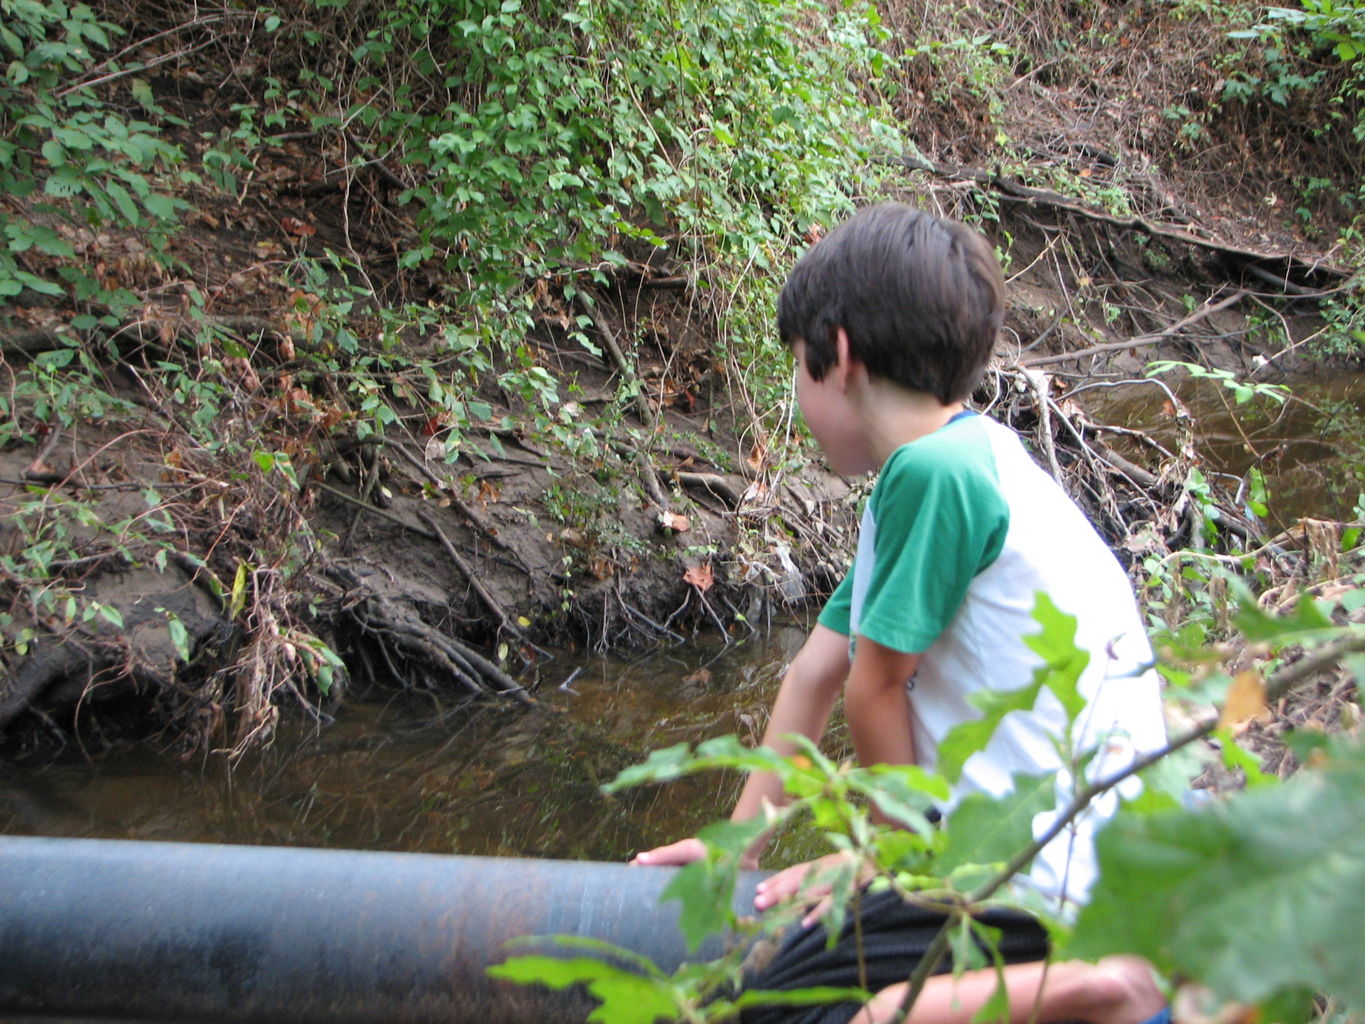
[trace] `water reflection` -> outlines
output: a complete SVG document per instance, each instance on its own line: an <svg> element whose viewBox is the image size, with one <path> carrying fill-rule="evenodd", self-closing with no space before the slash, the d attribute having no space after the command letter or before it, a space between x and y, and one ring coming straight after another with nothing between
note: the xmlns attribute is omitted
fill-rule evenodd
<svg viewBox="0 0 1365 1024"><path fill-rule="evenodd" d="M558 658L542 669L538 708L446 707L423 695L402 694L383 701L353 701L342 708L335 723L323 727L295 725L266 750L229 772L218 762L186 764L143 748L100 759L33 769L9 768L0 784L0 833L217 842L610 860L681 835L729 812L739 781L711 776L604 798L598 787L655 748L727 733L751 734L774 695L782 667L799 646L805 630L787 626L727 649L715 638L638 657Z"/></svg>
<svg viewBox="0 0 1365 1024"><path fill-rule="evenodd" d="M1286 381L1293 397L1282 405L1258 397L1239 405L1233 391L1212 380L1187 378L1174 383L1174 391L1194 418L1195 441L1207 474L1223 474L1227 490L1234 493L1253 467L1261 470L1268 484L1271 533L1287 528L1304 516L1350 521L1365 484L1365 373L1341 371L1319 377ZM1103 388L1085 388L1081 401L1100 421L1148 433L1173 450L1179 447L1174 411L1160 387L1151 381ZM1133 448L1123 453L1146 460L1151 453Z"/></svg>

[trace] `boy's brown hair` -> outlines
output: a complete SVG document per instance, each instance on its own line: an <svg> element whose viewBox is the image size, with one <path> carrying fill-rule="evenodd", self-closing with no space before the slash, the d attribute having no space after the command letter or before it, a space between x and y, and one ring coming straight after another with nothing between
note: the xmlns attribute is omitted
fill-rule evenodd
<svg viewBox="0 0 1365 1024"><path fill-rule="evenodd" d="M982 235L967 227L896 202L861 209L798 260L777 301L779 335L786 346L804 340L807 366L812 377L819 381L834 361L835 330L843 327L849 337L850 355L865 365L870 374L934 396L945 404L969 398L990 357L1003 316L1004 281L992 250Z"/></svg>

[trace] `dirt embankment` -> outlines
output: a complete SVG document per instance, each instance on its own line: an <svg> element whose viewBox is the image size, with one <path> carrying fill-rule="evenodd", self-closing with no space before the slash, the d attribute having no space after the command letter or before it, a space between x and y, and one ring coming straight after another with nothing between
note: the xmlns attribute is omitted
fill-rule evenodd
<svg viewBox="0 0 1365 1024"><path fill-rule="evenodd" d="M521 358L559 382L561 401L548 425L492 364L479 377L484 414L460 427L428 417L422 397L433 382L407 376L398 357L380 373L395 417L381 433L358 428L365 401L326 368L336 338L315 329L330 311L316 293L281 286L279 267L309 254L349 253L352 284L420 303L450 282L399 280L386 235L406 223L382 162L351 178L331 174L332 155L305 140L262 145L241 196L187 192L193 207L174 246L181 277L149 258L137 237L90 230L73 234L106 278L143 297L115 329L75 340L58 301L10 310L1 339L5 387L33 360L87 359L112 396L104 406L64 390L57 374L12 400L21 428L0 451L0 550L12 585L23 557L41 560L54 599L10 602L0 672L0 736L13 753L69 736L118 739L130 709L184 751L239 750L268 737L280 712L320 714L349 687L408 686L495 700L532 701L543 648L566 644L613 645L684 639L697 628L742 632L826 594L847 561L859 487L835 478L791 438L791 419L759 408L739 369L722 358L712 306L693 269L641 254L577 303L547 288ZM1134 374L1159 354L1271 383L1322 324L1316 302L1348 277L1331 247L1266 216L1265 162L1233 192L1158 152L1169 129L1148 98L1120 110L1120 135L1103 101L1133 87L1134 65L1095 64L1089 92L1063 74L1025 73L1011 99L1014 136L1034 147L1033 175L999 172L965 92L935 91L903 116L928 159L909 162L889 193L982 224L1006 257L1011 305L995 363L976 402L1021 431L1128 561L1186 544L1210 506L1194 503L1185 482L1196 451L1127 437L1086 414L1084 389ZM189 122L230 118L223 101L183 77L161 98ZM226 353L191 364L204 376L170 368L169 350L198 344L206 320ZM1137 10L1099 5L1118 32L1154 32ZM1064 195L1040 184L1061 163L1092 192ZM354 335L384 331L376 310L360 306L342 318ZM43 403L78 406L82 413L61 430L40 424ZM1212 502L1231 531L1256 529L1216 491ZM211 418L218 445L186 428L186 407ZM569 325L582 324L593 350L572 339ZM1270 142L1243 136L1248 158ZM207 303L190 309L188 280ZM208 374L216 389L191 402Z"/></svg>

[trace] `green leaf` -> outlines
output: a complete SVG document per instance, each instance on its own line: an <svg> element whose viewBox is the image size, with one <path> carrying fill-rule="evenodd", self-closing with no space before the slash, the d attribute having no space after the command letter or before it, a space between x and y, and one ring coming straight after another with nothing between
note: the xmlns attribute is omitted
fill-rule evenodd
<svg viewBox="0 0 1365 1024"><path fill-rule="evenodd" d="M1079 681L1091 659L1090 653L1077 645L1075 641L1077 618L1059 610L1044 591L1036 595L1033 615L1043 628L1040 633L1024 637L1024 643L1045 660L1045 667L1039 670L1041 680L1054 694L1067 712L1069 721L1074 721L1085 710L1086 701L1078 688Z"/></svg>
<svg viewBox="0 0 1365 1024"><path fill-rule="evenodd" d="M672 878L661 894L660 901L675 900L680 901L679 927L687 942L689 950L695 950L706 937L726 929L735 919L733 904L740 855L769 827L761 817L742 822L717 822L701 830L697 835L707 846L707 856L683 867Z"/></svg>
<svg viewBox="0 0 1365 1024"><path fill-rule="evenodd" d="M622 789L649 782L664 782L680 778L685 774L692 759L690 744L682 743L669 748L653 751L643 764L630 766L619 772L616 778L602 787L605 793L610 794Z"/></svg>
<svg viewBox="0 0 1365 1024"><path fill-rule="evenodd" d="M67 167L59 170L47 178L44 183L44 194L58 198L70 198L79 194L83 186L83 181Z"/></svg>
<svg viewBox="0 0 1365 1024"><path fill-rule="evenodd" d="M1302 595L1291 610L1284 615L1274 616L1268 614L1260 608L1253 595L1234 580L1229 582L1238 590L1238 609L1232 621L1248 640L1265 642L1284 641L1302 634L1331 629L1333 624L1313 598L1306 594Z"/></svg>
<svg viewBox="0 0 1365 1024"><path fill-rule="evenodd" d="M181 661L189 662L191 655L191 649L188 632L178 616L171 612L165 611L170 639Z"/></svg>
<svg viewBox="0 0 1365 1024"><path fill-rule="evenodd" d="M700 771L721 768L744 769L784 773L791 770L786 760L767 748L746 748L735 736L721 736L699 744L694 754L688 744L679 744L669 748L652 752L644 764L629 767L621 771L614 780L603 787L604 793L613 793L625 788L647 782L666 782Z"/></svg>
<svg viewBox="0 0 1365 1024"><path fill-rule="evenodd" d="M1013 711L1026 711L1032 708L1042 687L1042 679L1040 675L1030 684L1016 691L983 691L972 696L972 703L984 713L984 717L964 722L952 728L939 745L937 769L950 781L955 781L960 777L963 766L970 756L984 749L1004 716Z"/></svg>
<svg viewBox="0 0 1365 1024"><path fill-rule="evenodd" d="M116 182L105 180L104 189L113 201L120 212L130 225L137 226L141 224L141 217L137 207L130 193L123 186Z"/></svg>
<svg viewBox="0 0 1365 1024"><path fill-rule="evenodd" d="M62 145L55 140L49 139L42 144L41 151L43 156L51 166L58 167L66 164L66 152Z"/></svg>
<svg viewBox="0 0 1365 1024"><path fill-rule="evenodd" d="M1239 793L1195 811L1175 811L1143 816L1123 810L1100 833L1097 842L1101 876L1065 953L1086 958L1121 952L1141 954L1159 967L1207 984L1223 999L1258 1003L1307 988L1339 1000L1348 1012L1365 1012L1365 972L1360 971L1360 933L1365 914L1365 744L1340 739L1317 751L1310 765L1283 785Z"/></svg>
<svg viewBox="0 0 1365 1024"><path fill-rule="evenodd" d="M142 78L133 78L130 82L130 92L134 100L145 109L155 111L156 107L151 87L147 80Z"/></svg>
<svg viewBox="0 0 1365 1024"><path fill-rule="evenodd" d="M823 986L789 990L774 990L746 989L730 1005L737 1009L761 1006L802 1006L841 1002L866 1002L873 994L861 989Z"/></svg>
<svg viewBox="0 0 1365 1024"><path fill-rule="evenodd" d="M45 254L60 257L71 258L75 257L75 248L54 229L43 225L30 224L23 233L25 240Z"/></svg>
<svg viewBox="0 0 1365 1024"><path fill-rule="evenodd" d="M27 271L19 270L14 272L14 278L30 289L38 293L56 296L61 296L66 294L60 285L43 279Z"/></svg>
<svg viewBox="0 0 1365 1024"><path fill-rule="evenodd" d="M1261 769L1259 757L1251 751L1244 748L1230 729L1219 729L1213 735L1221 748L1223 764L1230 769L1239 769L1243 772L1247 789L1278 782L1278 776L1266 773Z"/></svg>
<svg viewBox="0 0 1365 1024"><path fill-rule="evenodd" d="M489 976L524 984L535 983L557 990L583 984L601 1004L588 1016L587 1021L610 1021L614 1024L652 1024L660 1020L675 1020L681 1017L681 1009L666 979L645 976L594 958L559 958L551 956L522 956L488 968Z"/></svg>
<svg viewBox="0 0 1365 1024"><path fill-rule="evenodd" d="M150 193L141 198L142 206L158 220L168 221L176 219L178 210L183 208L185 204L181 201L159 193Z"/></svg>
<svg viewBox="0 0 1365 1024"><path fill-rule="evenodd" d="M228 603L228 621L235 621L245 608L247 596L247 585L249 572L247 562L239 561L235 574Z"/></svg>
<svg viewBox="0 0 1365 1024"><path fill-rule="evenodd" d="M1039 776L1014 776L1014 791L999 797L978 793L970 794L954 809L945 828L946 844L936 859L936 868L944 876L967 864L994 864L1008 861L1033 840L1033 818L1056 807L1055 778L1049 774Z"/></svg>
<svg viewBox="0 0 1365 1024"><path fill-rule="evenodd" d="M70 364L76 355L75 350L71 348L64 348L40 353L34 360L41 365L55 368L61 368Z"/></svg>
<svg viewBox="0 0 1365 1024"><path fill-rule="evenodd" d="M930 774L917 765L894 765L881 764L850 772L847 779L849 788L868 797L886 814L921 834L930 834L934 829L925 815L938 802L946 801L950 794L950 787L942 775Z"/></svg>
<svg viewBox="0 0 1365 1024"><path fill-rule="evenodd" d="M965 914L958 917L953 921L948 934L952 956L952 962L955 976L965 970L976 970L986 966L986 955L975 940L970 916ZM999 1020L1008 1020L1008 1013L1006 1015Z"/></svg>
<svg viewBox="0 0 1365 1024"><path fill-rule="evenodd" d="M83 151L87 152L93 149L95 144L91 134L84 130L78 128L58 127L53 130L53 137L66 149Z"/></svg>
<svg viewBox="0 0 1365 1024"><path fill-rule="evenodd" d="M81 22L81 32L102 49L108 49L110 44L108 37L101 23L90 20ZM73 9L73 14L82 9L78 7ZM87 7L85 15L89 16Z"/></svg>

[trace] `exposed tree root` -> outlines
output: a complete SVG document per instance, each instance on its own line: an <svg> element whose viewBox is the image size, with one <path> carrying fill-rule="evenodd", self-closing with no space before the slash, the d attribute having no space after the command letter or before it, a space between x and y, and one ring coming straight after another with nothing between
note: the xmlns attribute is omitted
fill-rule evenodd
<svg viewBox="0 0 1365 1024"><path fill-rule="evenodd" d="M1075 400L1054 396L1052 379L1038 370L1021 368L999 372L989 411L1032 441L1039 459L1080 505L1126 563L1151 555L1164 556L1187 545L1199 529L1202 517L1216 521L1219 527L1241 542L1255 537L1260 528L1240 513L1232 496L1214 491L1198 503L1191 499L1189 479L1195 460L1189 415L1172 395L1178 422L1185 423L1186 439L1176 453L1137 431L1096 423ZM1152 469L1114 451L1101 435L1122 433L1128 441L1138 441L1158 458L1158 464Z"/></svg>
<svg viewBox="0 0 1365 1024"><path fill-rule="evenodd" d="M526 633L512 618L503 606L482 583L475 571L456 549L434 518L424 510L418 510L418 516L436 536L452 562L489 611L498 620L499 628L512 634L525 644L531 644L530 638Z"/></svg>
<svg viewBox="0 0 1365 1024"><path fill-rule="evenodd" d="M424 678L455 681L472 695L491 694L506 696L524 704L535 703L527 691L499 667L470 646L427 623L410 605L396 601L380 593L368 584L365 575L344 564L334 563L324 571L345 589L342 605L365 639L378 647L385 664L397 671L396 677L387 681L389 685L403 685L405 680Z"/></svg>

